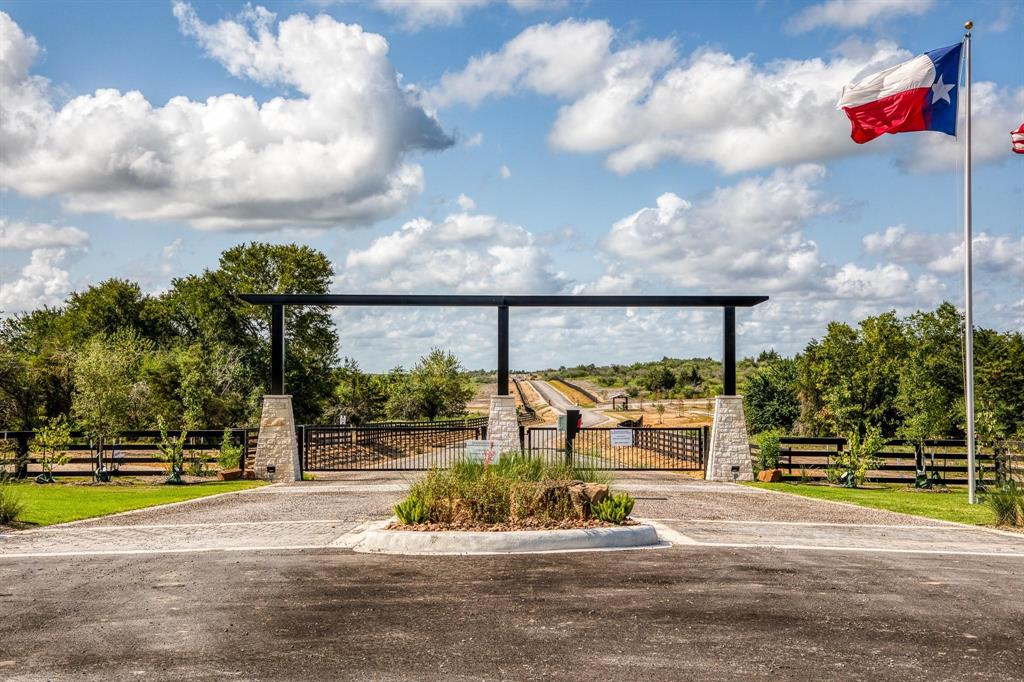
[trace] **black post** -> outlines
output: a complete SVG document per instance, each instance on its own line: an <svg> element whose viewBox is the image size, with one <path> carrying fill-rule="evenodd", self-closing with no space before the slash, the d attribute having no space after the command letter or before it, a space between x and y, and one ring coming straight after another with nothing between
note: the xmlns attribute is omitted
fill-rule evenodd
<svg viewBox="0 0 1024 682"><path fill-rule="evenodd" d="M724 376L724 395L736 395L736 337L735 306L724 306L724 347L723 354Z"/></svg>
<svg viewBox="0 0 1024 682"><path fill-rule="evenodd" d="M284 305L275 303L271 308L272 317L271 322L271 395L284 395L285 334Z"/></svg>
<svg viewBox="0 0 1024 682"><path fill-rule="evenodd" d="M509 307L506 305L500 305L498 310L498 395L509 395Z"/></svg>

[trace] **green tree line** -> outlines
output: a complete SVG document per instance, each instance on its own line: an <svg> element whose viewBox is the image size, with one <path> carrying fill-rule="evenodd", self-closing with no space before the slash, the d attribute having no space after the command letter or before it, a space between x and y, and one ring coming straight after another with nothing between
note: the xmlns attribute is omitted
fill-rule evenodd
<svg viewBox="0 0 1024 682"><path fill-rule="evenodd" d="M864 319L855 327L841 322L830 322L823 338L810 341L803 352L790 359L769 351L757 358L743 385L745 411L752 434L773 428L808 436L879 432L883 437L917 440L932 438L963 438L966 426L964 388L963 317L951 303L943 303L935 311L922 311L902 318L892 311ZM975 329L975 378L977 434L982 442L1024 436L1024 334Z"/></svg>
<svg viewBox="0 0 1024 682"><path fill-rule="evenodd" d="M222 253L216 268L173 280L169 289L157 295L145 294L136 283L113 278L71 295L63 306L43 308L0 321L0 429L36 429L53 417L65 415L86 432L108 435L120 429L153 429L161 418L169 427L190 429L254 424L258 418L261 396L267 392L270 373L269 309L239 300L240 293L327 293L335 272L327 256L306 246L252 243L234 247ZM454 356L436 349L408 372L398 368L383 376L364 375L353 361L339 362L339 340L327 308L312 306L287 306L286 311L286 386L301 387L292 398L298 423L319 423L345 413L354 423L387 416L406 419L460 416L474 389Z"/></svg>

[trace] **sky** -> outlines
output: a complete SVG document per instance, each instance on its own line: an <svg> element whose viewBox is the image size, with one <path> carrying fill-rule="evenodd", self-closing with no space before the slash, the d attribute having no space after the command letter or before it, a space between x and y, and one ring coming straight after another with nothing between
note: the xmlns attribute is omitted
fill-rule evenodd
<svg viewBox="0 0 1024 682"><path fill-rule="evenodd" d="M821 2L586 2L522 0L215 2L0 2L0 315L62 303L69 293L113 277L133 279L149 294L167 290L173 279L214 267L222 250L249 240L305 244L325 252L335 265L335 293L764 294L770 302L738 313L738 353L749 356L769 348L793 355L835 320L852 322L891 309L903 314L963 300L963 141L937 132L888 135L861 146L851 142L849 121L835 106L843 86L924 52L960 41L963 21L973 19L974 301L979 326L1024 331L1024 156L1011 154L1009 132L1024 122L1024 3L1018 1L828 0ZM520 368L721 355L721 313L716 310L513 310L510 364ZM495 312L489 309L334 309L343 353L373 372L410 363L435 345L453 349L467 367L495 367Z"/></svg>

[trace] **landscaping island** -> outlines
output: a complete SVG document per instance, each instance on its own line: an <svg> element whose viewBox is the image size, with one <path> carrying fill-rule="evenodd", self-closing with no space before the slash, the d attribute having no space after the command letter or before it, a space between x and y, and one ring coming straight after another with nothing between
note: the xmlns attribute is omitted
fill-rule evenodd
<svg viewBox="0 0 1024 682"><path fill-rule="evenodd" d="M658 546L660 541L653 526L642 524L629 517L635 501L626 493L612 494L605 472L509 453L498 458L460 463L449 469L433 469L411 487L407 497L394 508L396 519L369 529L355 551L418 554L461 554L539 552L634 548Z"/></svg>

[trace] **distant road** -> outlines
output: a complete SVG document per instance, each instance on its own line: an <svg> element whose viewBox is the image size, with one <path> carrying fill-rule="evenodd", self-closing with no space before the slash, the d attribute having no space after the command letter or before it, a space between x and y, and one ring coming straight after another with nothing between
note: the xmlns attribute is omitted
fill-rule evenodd
<svg viewBox="0 0 1024 682"><path fill-rule="evenodd" d="M561 393L545 381L531 379L530 383L550 406L561 414L565 414L567 409L579 409L581 413L582 426L587 427L597 426L609 420L606 416L593 409L579 408Z"/></svg>

